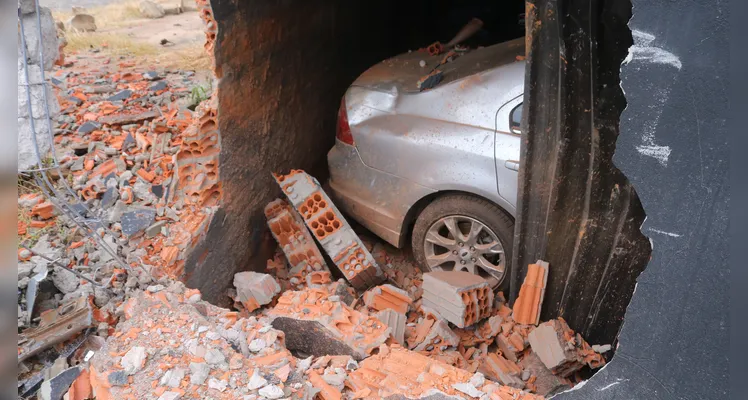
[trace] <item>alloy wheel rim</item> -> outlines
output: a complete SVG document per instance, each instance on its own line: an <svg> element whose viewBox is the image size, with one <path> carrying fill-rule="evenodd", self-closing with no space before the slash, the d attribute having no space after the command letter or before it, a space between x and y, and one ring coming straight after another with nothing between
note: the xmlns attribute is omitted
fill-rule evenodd
<svg viewBox="0 0 748 400"><path fill-rule="evenodd" d="M439 219L428 228L424 241L425 261L431 271L441 270L445 271L460 270L479 275L488 281L492 288L498 287L505 277L506 265L503 245L496 234L484 224L475 218L462 215L450 215Z"/></svg>

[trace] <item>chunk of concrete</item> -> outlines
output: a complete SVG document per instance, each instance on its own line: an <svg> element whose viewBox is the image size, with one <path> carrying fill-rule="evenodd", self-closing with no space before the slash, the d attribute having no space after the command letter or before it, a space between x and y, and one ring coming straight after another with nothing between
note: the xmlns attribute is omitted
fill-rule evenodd
<svg viewBox="0 0 748 400"><path fill-rule="evenodd" d="M132 375L138 372L144 365L147 358L146 347L136 346L130 349L122 358L120 361L120 365L128 375Z"/></svg>
<svg viewBox="0 0 748 400"><path fill-rule="evenodd" d="M391 309L386 309L375 314L378 319L391 328L393 337L397 343L404 346L405 342L404 335L407 318L405 314Z"/></svg>
<svg viewBox="0 0 748 400"><path fill-rule="evenodd" d="M239 301L243 304L248 311L253 311L262 305L269 304L280 291L280 286L276 280L270 275L251 271L246 271L235 274L233 283L236 288Z"/></svg>
<svg viewBox="0 0 748 400"><path fill-rule="evenodd" d="M136 209L132 211L125 212L121 217L122 233L129 236L139 232L145 229L151 225L156 215L156 209L145 208L143 209Z"/></svg>

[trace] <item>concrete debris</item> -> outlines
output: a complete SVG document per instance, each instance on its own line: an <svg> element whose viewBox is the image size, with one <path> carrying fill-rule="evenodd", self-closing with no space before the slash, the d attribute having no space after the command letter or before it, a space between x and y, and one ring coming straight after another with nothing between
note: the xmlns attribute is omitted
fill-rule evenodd
<svg viewBox="0 0 748 400"><path fill-rule="evenodd" d="M541 308L548 276L549 264L539 259L535 264L528 265L527 275L520 289L519 295L513 307L513 317L514 321L520 324L530 324L537 325L539 322Z"/></svg>
<svg viewBox="0 0 748 400"><path fill-rule="evenodd" d="M566 323L564 319L560 318L541 324L529 333L528 340L534 352L538 356L545 366L555 374L565 378L580 369L586 364L592 368L598 368L605 364L604 360L579 334L575 334Z"/></svg>
<svg viewBox="0 0 748 400"><path fill-rule="evenodd" d="M268 312L274 319L271 325L285 333L286 345L290 350L300 350L310 354L319 356L328 354L349 355L358 360L365 358L371 351L386 341L390 335L391 329L374 317L363 314L339 302L333 302L326 300L330 295L329 291L322 289L307 289L303 291L288 291L282 294L274 308Z"/></svg>
<svg viewBox="0 0 748 400"><path fill-rule="evenodd" d="M144 366L147 356L145 347L137 346L129 349L121 359L120 364L124 371L128 375L132 375L138 372Z"/></svg>
<svg viewBox="0 0 748 400"><path fill-rule="evenodd" d="M250 312L255 310L263 305L269 304L273 299L281 290L280 286L274 278L270 275L249 271L234 274L233 284L236 288L238 296L238 301Z"/></svg>
<svg viewBox="0 0 748 400"><path fill-rule="evenodd" d="M353 287L359 290L363 290L379 283L385 279L384 274L362 242L324 191L319 183L311 176L300 170L292 170L289 174L285 175L274 174L275 179L294 207L301 215L309 229L336 265Z"/></svg>
<svg viewBox="0 0 748 400"><path fill-rule="evenodd" d="M520 389L524 388L525 384L521 377L522 371L519 366L503 357L501 354L495 353L489 353L483 360L480 369L483 373L491 379L502 384Z"/></svg>
<svg viewBox="0 0 748 400"><path fill-rule="evenodd" d="M527 381L526 387L541 396L551 396L564 390L569 389L572 385L568 379L553 374L543 363L535 353L530 353L522 359L519 365L523 370L528 372L530 376Z"/></svg>
<svg viewBox="0 0 748 400"><path fill-rule="evenodd" d="M404 335L407 316L404 314L391 309L386 309L376 313L376 318L378 319L390 328L392 336L398 344L405 345L405 340Z"/></svg>
<svg viewBox="0 0 748 400"><path fill-rule="evenodd" d="M461 328L472 325L491 314L493 303L493 293L486 280L477 275L464 271L437 271L423 274L423 306L433 309L450 322Z"/></svg>

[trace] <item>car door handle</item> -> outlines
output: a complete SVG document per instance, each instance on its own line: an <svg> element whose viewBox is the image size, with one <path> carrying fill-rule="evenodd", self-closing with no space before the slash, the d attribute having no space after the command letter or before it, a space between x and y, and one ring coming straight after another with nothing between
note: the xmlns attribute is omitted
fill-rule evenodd
<svg viewBox="0 0 748 400"><path fill-rule="evenodd" d="M519 162L515 161L514 161L509 160L505 161L505 167L511 170L518 171L519 169Z"/></svg>

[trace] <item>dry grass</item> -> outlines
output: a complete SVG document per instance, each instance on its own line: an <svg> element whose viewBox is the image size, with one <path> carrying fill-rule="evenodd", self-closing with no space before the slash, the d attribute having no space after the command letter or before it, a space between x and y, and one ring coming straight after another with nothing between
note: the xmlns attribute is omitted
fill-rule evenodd
<svg viewBox="0 0 748 400"><path fill-rule="evenodd" d="M87 8L86 12L95 18L98 29L104 28L121 26L126 24L130 21L136 19L142 19L143 17L140 13L138 7L138 2L132 1L128 1L120 3L115 3L102 6ZM72 11L68 12L53 11L53 15L56 20L65 22L73 16Z"/></svg>
<svg viewBox="0 0 748 400"><path fill-rule="evenodd" d="M107 33L77 33L69 32L65 35L67 42L66 51L81 51L94 48L99 49L103 52L115 55L123 55L125 54L137 57L145 57L157 55L160 51L155 46L147 43L137 41L121 34Z"/></svg>
<svg viewBox="0 0 748 400"><path fill-rule="evenodd" d="M203 44L197 43L184 48L169 51L164 53L160 53L155 57L148 57L152 61L167 68L182 70L190 70L197 71L208 70L212 68L212 63L208 54L204 48Z"/></svg>

